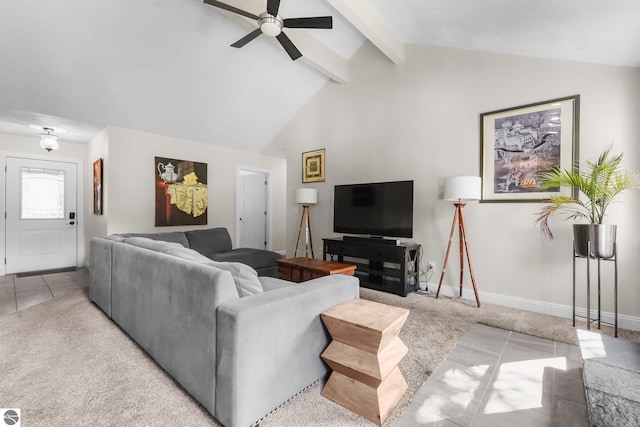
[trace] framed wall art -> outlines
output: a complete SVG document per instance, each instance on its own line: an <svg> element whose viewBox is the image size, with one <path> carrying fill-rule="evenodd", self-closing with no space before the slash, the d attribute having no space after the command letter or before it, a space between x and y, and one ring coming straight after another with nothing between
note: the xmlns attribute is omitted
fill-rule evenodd
<svg viewBox="0 0 640 427"><path fill-rule="evenodd" d="M548 199L555 195L572 195L571 188L559 188L541 189L540 174L558 167L569 170L577 164L579 141L579 95L567 97L485 113L480 115L482 197L481 202L537 202Z"/></svg>
<svg viewBox="0 0 640 427"><path fill-rule="evenodd" d="M208 196L207 173L207 164L191 161L160 157L155 157L154 167L156 203L155 208L155 226L207 225Z"/></svg>
<svg viewBox="0 0 640 427"><path fill-rule="evenodd" d="M316 151L304 152L302 155L302 183L317 182L325 182L325 149L315 150Z"/></svg>
<svg viewBox="0 0 640 427"><path fill-rule="evenodd" d="M100 158L93 163L93 213L97 215L103 215L103 194L102 190L103 176L103 160L104 159Z"/></svg>

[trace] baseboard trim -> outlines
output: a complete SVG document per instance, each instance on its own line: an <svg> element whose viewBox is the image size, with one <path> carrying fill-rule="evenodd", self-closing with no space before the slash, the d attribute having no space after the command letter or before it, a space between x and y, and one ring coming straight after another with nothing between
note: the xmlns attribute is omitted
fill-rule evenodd
<svg viewBox="0 0 640 427"><path fill-rule="evenodd" d="M479 291L479 297L482 304L484 302L498 305L545 314L571 319L572 317L572 306L549 303L533 300ZM640 318L632 316L618 314L618 327L635 331L640 331ZM458 288L451 286L442 285L440 294L451 297L458 297ZM606 312L601 312L601 322L613 325L614 321L614 313ZM463 288L462 299L476 300L472 289ZM582 317L586 317L587 309L576 307L576 314ZM438 288L438 283L427 283L428 290L435 293ZM597 307L591 310L591 319L597 319Z"/></svg>

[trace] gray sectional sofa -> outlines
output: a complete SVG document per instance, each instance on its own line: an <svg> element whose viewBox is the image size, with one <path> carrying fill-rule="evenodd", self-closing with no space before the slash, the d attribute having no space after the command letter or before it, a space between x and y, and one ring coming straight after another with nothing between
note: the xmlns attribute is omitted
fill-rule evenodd
<svg viewBox="0 0 640 427"><path fill-rule="evenodd" d="M240 263L215 261L177 241L174 233L160 233L153 238L123 235L92 239L90 246L90 298L188 392L204 406L216 419L227 427L251 425L327 373L327 367L319 356L330 340L319 315L330 308L359 296L359 280L352 276L332 275L297 284L270 277L259 277L254 269Z"/></svg>
<svg viewBox="0 0 640 427"><path fill-rule="evenodd" d="M273 251L250 248L242 248L232 249L232 241L227 229L222 227L215 228L156 233L130 233L114 235L121 237L144 237L155 240L160 240L179 243L185 247L190 248L215 261L228 262L239 262L251 266L261 276L277 277L277 267L276 260L283 256Z"/></svg>

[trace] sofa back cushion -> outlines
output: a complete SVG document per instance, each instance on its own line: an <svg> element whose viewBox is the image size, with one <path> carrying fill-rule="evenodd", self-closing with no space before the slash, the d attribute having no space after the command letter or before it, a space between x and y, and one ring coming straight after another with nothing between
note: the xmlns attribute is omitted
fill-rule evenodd
<svg viewBox="0 0 640 427"><path fill-rule="evenodd" d="M174 248L178 248L187 249L179 243L160 240L154 240L149 238L143 237L128 237L124 239L124 243L158 252L165 252L170 249Z"/></svg>
<svg viewBox="0 0 640 427"><path fill-rule="evenodd" d="M125 233L118 235L125 238L134 237L140 237L160 241L173 242L178 243L184 247L189 247L189 242L184 232L180 231L176 231L172 232L152 233Z"/></svg>
<svg viewBox="0 0 640 427"><path fill-rule="evenodd" d="M231 251L232 249L232 241L227 229L222 227L216 228L192 230L184 232L189 242L189 247L206 256L217 253Z"/></svg>
<svg viewBox="0 0 640 427"><path fill-rule="evenodd" d="M182 248L170 248L164 252L167 254L180 258L204 264L211 260L198 252L192 249L186 248L180 247Z"/></svg>
<svg viewBox="0 0 640 427"><path fill-rule="evenodd" d="M240 297L263 293L263 288L256 271L251 267L242 263L228 262L217 262L213 261L192 249L184 248L169 248L165 253L176 257L204 264L219 269L229 271L232 275L236 289Z"/></svg>

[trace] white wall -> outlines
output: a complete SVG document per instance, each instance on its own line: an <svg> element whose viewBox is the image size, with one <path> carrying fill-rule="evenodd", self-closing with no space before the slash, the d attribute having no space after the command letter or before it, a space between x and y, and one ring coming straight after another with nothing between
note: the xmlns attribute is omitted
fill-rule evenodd
<svg viewBox="0 0 640 427"><path fill-rule="evenodd" d="M271 199L273 228L272 245L273 250L283 250L285 246L285 209L286 163L285 159L210 145L164 136L119 128L111 127L107 129L108 151L100 151L105 157L104 173L106 178L105 198L106 230L95 228L105 234L128 232L152 232L212 227L227 227L234 241L236 234L235 192L236 166L253 167L271 171L272 181L271 186L272 190ZM208 181L209 201L207 226L155 227L154 222L155 197L154 182L155 177L154 156L192 160L208 164ZM102 142L95 141L96 145L103 146ZM96 148L95 158L100 150Z"/></svg>
<svg viewBox="0 0 640 427"><path fill-rule="evenodd" d="M268 151L279 152L286 150L288 162L287 208L288 252L292 253L300 213L293 201L293 191L301 185L301 152L326 148L326 182L306 185L319 189L319 203L310 209L315 241L332 235L333 186L339 184L409 179L415 180L414 240L424 246L424 261L433 260L438 267L430 282L438 282L452 221L453 206L441 199L443 178L450 175L480 175L480 136L479 117L481 113L577 94L581 95L580 150L582 156L592 158L613 141L615 152L624 151L628 167L640 171L640 150L637 144L640 127L640 70L562 61L406 45L406 62L395 66L369 44L365 44L350 62L350 82L341 85L329 82L275 138ZM483 203L467 205L465 212L474 269L479 289L483 294L516 301L541 302L548 306L570 307L572 294L572 236L570 223L558 219L551 222L557 239L550 241L542 237L533 222L541 203ZM619 228L619 275L620 314L640 318L639 225L636 212L639 194L626 194L624 203L611 207L610 218ZM609 280L603 288L603 311L613 311L612 270L605 264L603 278ZM459 269L454 255L448 264L445 285L455 286ZM579 290L578 299L583 302L585 291ZM464 288L471 287L468 276Z"/></svg>
<svg viewBox="0 0 640 427"><path fill-rule="evenodd" d="M89 241L91 237L98 236L103 236L108 234L107 230L108 218L109 174L105 172L109 169L109 129L105 128L89 142L87 149L87 158L85 170L85 175L87 179L85 190L86 242L86 247L89 248ZM103 160L103 180L102 184L103 202L103 215L94 214L93 209L93 163L102 157Z"/></svg>

